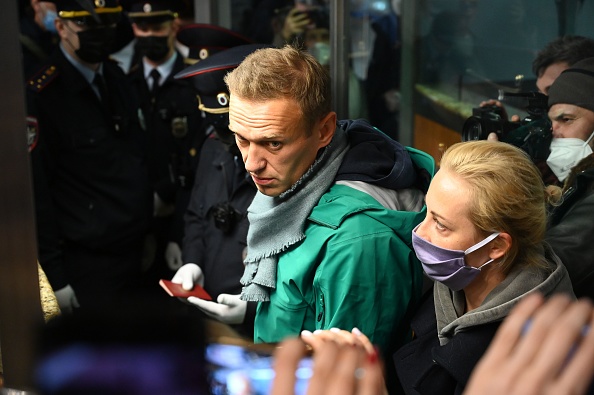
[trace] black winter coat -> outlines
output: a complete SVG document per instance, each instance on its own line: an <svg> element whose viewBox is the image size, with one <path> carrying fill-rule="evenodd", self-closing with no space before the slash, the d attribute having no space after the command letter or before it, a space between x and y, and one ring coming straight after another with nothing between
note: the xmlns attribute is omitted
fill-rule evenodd
<svg viewBox="0 0 594 395"><path fill-rule="evenodd" d="M588 297L594 300L594 243L592 242L594 235L594 153L588 157L583 159L572 171L565 182L563 193L563 200L561 205L551 208L550 225L545 237L548 242L566 267L570 277L576 297Z"/></svg>
<svg viewBox="0 0 594 395"><path fill-rule="evenodd" d="M438 338L433 292L429 291L425 294L424 299L411 323L414 334L413 340L399 349L395 354L393 358L400 383L405 394L424 395L434 394L439 395L462 393L473 369L488 347L501 322L491 323L474 327L459 333L444 346L440 346Z"/></svg>

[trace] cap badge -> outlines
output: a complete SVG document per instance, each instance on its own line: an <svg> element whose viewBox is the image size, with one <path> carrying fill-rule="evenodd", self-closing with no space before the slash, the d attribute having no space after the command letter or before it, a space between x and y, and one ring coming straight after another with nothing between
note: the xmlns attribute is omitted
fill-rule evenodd
<svg viewBox="0 0 594 395"><path fill-rule="evenodd" d="M145 13L149 13L152 12L152 7L150 3L145 3L143 6L143 10Z"/></svg>
<svg viewBox="0 0 594 395"><path fill-rule="evenodd" d="M224 107L228 106L229 102L229 98L227 94L225 93L221 93L217 94L217 100L220 105Z"/></svg>
<svg viewBox="0 0 594 395"><path fill-rule="evenodd" d="M101 8L105 7L106 3L105 0L95 0L95 7L97 8Z"/></svg>

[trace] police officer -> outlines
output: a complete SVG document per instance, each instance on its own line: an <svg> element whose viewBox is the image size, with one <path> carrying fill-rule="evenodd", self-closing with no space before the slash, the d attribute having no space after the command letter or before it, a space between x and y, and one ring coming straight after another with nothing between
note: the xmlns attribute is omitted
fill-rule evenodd
<svg viewBox="0 0 594 395"><path fill-rule="evenodd" d="M151 0L138 1L133 0L123 3L135 34L135 52L140 59L130 70L129 77L140 98L149 140L149 159L151 183L154 193L154 215L150 240L154 248L154 257L149 257L152 268L148 271L146 280L149 285L157 283L159 277L170 277L164 258L166 245L170 240L180 243L183 235L183 222L174 222L174 215L176 204L183 210L187 205L192 185L199 152L205 137L202 121L194 90L188 81L176 80L172 77L186 66L183 57L175 45L178 28L175 22L178 7L182 5L179 1Z"/></svg>
<svg viewBox="0 0 594 395"><path fill-rule="evenodd" d="M121 15L121 8L115 0L53 0L57 8L58 18L55 24L60 42L48 65L27 82L28 112L27 122L34 183L39 252L39 260L48 277L63 313L78 307L91 307L120 299L139 275L143 240L150 215L151 200L146 162L144 134L139 121L139 105L133 90L120 68L107 58L115 37L115 27Z"/></svg>
<svg viewBox="0 0 594 395"><path fill-rule="evenodd" d="M175 47L176 39L188 48L189 56L198 56L203 59L216 52L238 45L248 43L249 40L230 30L218 26L206 24L194 24L185 26L178 31L174 23L176 2L142 1L133 0L128 15L132 21L136 37L136 50L144 54L138 66L132 70L130 77L144 101L142 105L150 137L152 178L155 194L155 205L154 232L156 244L155 263L145 278L149 285L155 282L155 277L168 277L182 265L181 248L184 230L183 215L174 214L184 212L189 202L200 150L206 135L206 125L201 124L202 114L191 81L172 77L187 66L184 62L196 63L196 59L184 59ZM151 74L155 67L159 72L161 85L156 89Z"/></svg>
<svg viewBox="0 0 594 395"><path fill-rule="evenodd" d="M215 300L222 294L238 294L241 290L240 279L244 271L243 256L245 251L248 225L246 211L256 192L255 184L247 174L233 134L228 128L229 94L223 79L226 74L233 69L250 53L265 46L260 44L249 44L236 47L217 53L177 74L176 78L191 81L198 94L199 107L205 114L205 121L212 126L213 132L205 142L201 152L198 168L189 206L185 216L185 235L183 245L183 263L192 263L179 270L193 270L203 286ZM242 324L234 327L247 338L253 338L253 320L255 304L250 304L248 317Z"/></svg>

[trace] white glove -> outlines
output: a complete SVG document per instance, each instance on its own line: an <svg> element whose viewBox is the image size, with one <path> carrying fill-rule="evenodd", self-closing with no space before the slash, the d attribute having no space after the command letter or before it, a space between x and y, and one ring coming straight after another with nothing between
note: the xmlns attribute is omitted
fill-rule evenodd
<svg viewBox="0 0 594 395"><path fill-rule="evenodd" d="M175 271L182 267L183 262L181 256L182 258L182 253L180 247L177 243L173 242L168 242L165 252L165 258L167 265L170 270Z"/></svg>
<svg viewBox="0 0 594 395"><path fill-rule="evenodd" d="M204 276L201 268L197 265L193 263L188 263L179 268L171 280L174 283L182 284L182 288L186 290L191 290L196 283L203 287L204 283Z"/></svg>
<svg viewBox="0 0 594 395"><path fill-rule="evenodd" d="M62 312L68 314L72 313L74 308L80 307L79 303L77 299L74 291L70 285L68 285L54 292L59 306Z"/></svg>
<svg viewBox="0 0 594 395"><path fill-rule="evenodd" d="M243 322L245 318L247 307L247 302L240 299L240 295L220 294L217 299L217 303L200 299L196 297L190 297L186 300L197 307L210 317L227 324L239 324Z"/></svg>

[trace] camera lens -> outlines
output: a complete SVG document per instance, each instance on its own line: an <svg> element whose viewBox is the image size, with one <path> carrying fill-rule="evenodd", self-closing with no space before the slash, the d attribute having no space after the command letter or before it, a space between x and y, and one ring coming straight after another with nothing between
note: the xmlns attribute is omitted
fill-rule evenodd
<svg viewBox="0 0 594 395"><path fill-rule="evenodd" d="M462 133L462 141L484 140L483 136L483 132L481 122L481 120L474 117L469 117L465 122L463 126Z"/></svg>

